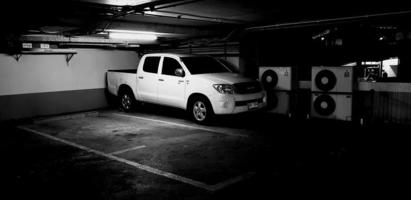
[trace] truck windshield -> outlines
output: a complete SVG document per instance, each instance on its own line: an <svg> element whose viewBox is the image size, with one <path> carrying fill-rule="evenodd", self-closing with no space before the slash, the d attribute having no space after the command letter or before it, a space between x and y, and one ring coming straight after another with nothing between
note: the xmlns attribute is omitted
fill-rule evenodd
<svg viewBox="0 0 411 200"><path fill-rule="evenodd" d="M181 59L188 69L191 74L198 74L215 73L232 72L227 67L215 59L211 57L201 56L198 57L182 57Z"/></svg>

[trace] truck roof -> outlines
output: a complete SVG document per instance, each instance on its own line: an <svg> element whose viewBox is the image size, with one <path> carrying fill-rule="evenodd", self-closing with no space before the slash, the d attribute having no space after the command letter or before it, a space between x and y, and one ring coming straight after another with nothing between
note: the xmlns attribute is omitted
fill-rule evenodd
<svg viewBox="0 0 411 200"><path fill-rule="evenodd" d="M145 56L170 56L185 57L200 56L206 56L204 55L187 54L173 53L147 53L149 54L145 54Z"/></svg>

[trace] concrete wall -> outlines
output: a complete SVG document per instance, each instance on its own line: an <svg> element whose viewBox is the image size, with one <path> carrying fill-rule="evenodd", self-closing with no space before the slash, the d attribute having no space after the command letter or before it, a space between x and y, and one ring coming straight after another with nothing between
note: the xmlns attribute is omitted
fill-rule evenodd
<svg viewBox="0 0 411 200"><path fill-rule="evenodd" d="M86 49L75 49L77 52L67 65L64 55L23 55L18 62L11 55L0 54L0 120L12 119L43 115L48 115L94 109L107 106L107 102L105 98L105 83L106 71L109 69L129 69L136 68L139 60L138 55L132 51L108 50Z"/></svg>
<svg viewBox="0 0 411 200"><path fill-rule="evenodd" d="M216 57L222 60L226 61L225 65L226 64L229 65L230 68L236 72L241 73L239 60L239 56L225 56L221 57Z"/></svg>

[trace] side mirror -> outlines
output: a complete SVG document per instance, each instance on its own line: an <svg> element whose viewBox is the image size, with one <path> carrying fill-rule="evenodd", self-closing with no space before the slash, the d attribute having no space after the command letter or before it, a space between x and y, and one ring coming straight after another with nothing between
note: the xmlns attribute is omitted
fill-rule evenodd
<svg viewBox="0 0 411 200"><path fill-rule="evenodd" d="M176 76L180 77L184 77L185 75L185 73L183 69L181 68L177 68L174 73Z"/></svg>

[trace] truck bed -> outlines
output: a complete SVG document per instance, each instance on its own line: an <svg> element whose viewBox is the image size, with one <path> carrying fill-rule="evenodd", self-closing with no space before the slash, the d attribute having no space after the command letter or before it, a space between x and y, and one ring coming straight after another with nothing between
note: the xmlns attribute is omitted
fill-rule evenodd
<svg viewBox="0 0 411 200"><path fill-rule="evenodd" d="M124 69L120 70L108 70L108 72L116 72L127 73L131 73L136 74L137 72L137 70L135 69Z"/></svg>
<svg viewBox="0 0 411 200"><path fill-rule="evenodd" d="M137 71L136 69L127 69L123 70L108 70L107 74L107 78L108 88L109 92L117 96L118 94L119 87L122 85L126 85L129 87L134 91L136 85Z"/></svg>

